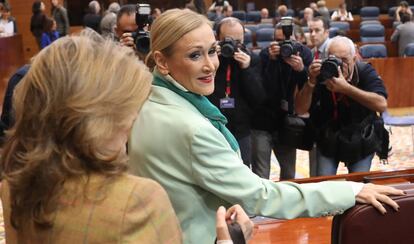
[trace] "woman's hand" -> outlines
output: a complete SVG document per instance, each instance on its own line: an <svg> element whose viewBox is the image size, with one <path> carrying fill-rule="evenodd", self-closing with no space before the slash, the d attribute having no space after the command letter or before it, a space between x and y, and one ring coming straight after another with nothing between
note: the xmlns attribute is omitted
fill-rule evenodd
<svg viewBox="0 0 414 244"><path fill-rule="evenodd" d="M404 191L396 189L392 187L372 184L365 184L361 191L360 191L356 197L356 201L360 203L370 204L383 214L386 214L386 210L382 204L384 203L392 207L395 211L399 211L399 207L397 203L388 196L393 195L401 196L406 194Z"/></svg>
<svg viewBox="0 0 414 244"><path fill-rule="evenodd" d="M251 238L253 231L254 224L247 215L240 205L236 204L227 210L221 205L217 211L216 218L216 228L217 240L231 240L230 234L227 225L231 223L231 222L235 222L239 224L242 230L246 243Z"/></svg>

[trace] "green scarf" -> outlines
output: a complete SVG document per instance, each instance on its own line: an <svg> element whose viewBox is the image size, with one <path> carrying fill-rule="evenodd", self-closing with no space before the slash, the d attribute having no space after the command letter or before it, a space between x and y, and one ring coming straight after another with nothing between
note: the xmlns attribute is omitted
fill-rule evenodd
<svg viewBox="0 0 414 244"><path fill-rule="evenodd" d="M168 81L160 75L154 73L153 85L163 87L168 89L174 92L179 95L185 99L198 109L199 112L204 116L209 119L213 126L220 131L230 145L233 150L237 152L239 148L239 146L235 138L232 134L226 127L227 120L224 115L222 115L218 108L215 106L204 96L192 93L193 92L186 92L176 87L175 85Z"/></svg>

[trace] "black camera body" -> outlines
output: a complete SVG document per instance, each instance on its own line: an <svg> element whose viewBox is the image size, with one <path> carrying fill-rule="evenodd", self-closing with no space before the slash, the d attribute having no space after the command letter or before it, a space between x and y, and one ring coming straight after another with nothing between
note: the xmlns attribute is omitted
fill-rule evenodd
<svg viewBox="0 0 414 244"><path fill-rule="evenodd" d="M282 58L286 58L291 56L295 54L299 51L298 44L298 43L292 40L286 40L279 42L280 50L280 55Z"/></svg>
<svg viewBox="0 0 414 244"><path fill-rule="evenodd" d="M237 50L239 48L243 50L245 49L242 43L241 42L230 37L225 37L224 40L219 42L219 44L221 48L221 55L226 58L232 58Z"/></svg>
<svg viewBox="0 0 414 244"><path fill-rule="evenodd" d="M284 58L290 57L292 55L297 53L298 51L298 43L290 39L292 35L293 31L293 21L292 17L287 16L289 17L282 17L281 22L280 21L283 34L286 40L279 42L280 50L280 56Z"/></svg>
<svg viewBox="0 0 414 244"><path fill-rule="evenodd" d="M132 37L134 38L134 42L136 47L136 49L138 52L146 54L149 53L150 45L150 41L149 32L144 28L148 25L151 24L151 16L150 18L151 9L149 4L137 4L136 7L136 12L135 21L138 27L137 31L132 33Z"/></svg>
<svg viewBox="0 0 414 244"><path fill-rule="evenodd" d="M323 60L320 71L320 75L318 76L318 80L322 82L323 82L334 77L339 77L338 68L338 67L342 67L342 60L336 57L332 56L331 56L324 60Z"/></svg>

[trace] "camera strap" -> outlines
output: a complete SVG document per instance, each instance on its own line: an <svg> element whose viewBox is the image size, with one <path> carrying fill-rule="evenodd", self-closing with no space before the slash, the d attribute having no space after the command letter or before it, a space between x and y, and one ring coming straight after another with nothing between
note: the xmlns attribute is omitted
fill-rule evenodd
<svg viewBox="0 0 414 244"><path fill-rule="evenodd" d="M231 66L232 65L228 64L226 74L226 88L225 93L227 99L231 94Z"/></svg>
<svg viewBox="0 0 414 244"><path fill-rule="evenodd" d="M333 119L336 120L338 119L338 102L342 100L345 104L345 105L349 107L349 103L346 96L342 94L333 92L331 92L334 107L333 114Z"/></svg>

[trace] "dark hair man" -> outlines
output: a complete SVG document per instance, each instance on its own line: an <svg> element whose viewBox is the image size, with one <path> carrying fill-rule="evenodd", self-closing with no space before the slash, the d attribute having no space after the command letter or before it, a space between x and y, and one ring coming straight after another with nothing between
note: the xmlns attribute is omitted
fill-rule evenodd
<svg viewBox="0 0 414 244"><path fill-rule="evenodd" d="M317 175L332 175L336 174L339 161L345 162L350 173L357 172L369 171L374 153L379 151L381 156L386 158L388 151L387 141L388 133L384 132L383 124L376 119L376 112L384 112L387 106L387 93L382 80L370 64L357 61L354 43L348 37L338 36L330 40L327 49L328 54L336 57L335 61L329 64L337 63L338 68L333 68L339 72L330 78L322 78L321 73L322 60L314 60L309 68L309 79L301 85L302 87L296 98L296 110L299 115L310 111L310 116L318 132L316 137L317 149Z"/></svg>
<svg viewBox="0 0 414 244"><path fill-rule="evenodd" d="M116 28L115 29L117 37L122 45L128 46L135 49L135 45L134 40L132 36L132 32L135 32L138 28L138 24L137 26L135 18L136 16L136 6L132 4L127 4L129 5L124 5L122 6L117 14Z"/></svg>
<svg viewBox="0 0 414 244"><path fill-rule="evenodd" d="M59 32L59 37L62 37L68 34L69 34L69 26L70 28L69 21L67 11L62 5L60 1L61 0L51 0L52 8L52 16L55 21L56 21L57 28L58 34Z"/></svg>
<svg viewBox="0 0 414 244"><path fill-rule="evenodd" d="M244 40L244 28L239 19L229 17L224 19L218 24L217 31L218 40L224 45L218 45L218 50L220 63L215 78L215 88L213 94L207 97L212 103L218 107L228 120L227 128L233 133L239 144L242 158L244 163L249 166L251 162L251 122L252 108L261 102L264 94L260 77L260 64L258 56L253 54L246 50L243 44ZM233 55L228 55L225 49L232 45L235 50Z"/></svg>
<svg viewBox="0 0 414 244"><path fill-rule="evenodd" d="M307 68L312 61L312 57L310 49L299 43L295 43L297 52L289 57L281 58L279 42L285 40L281 25L277 24L275 30L275 41L271 43L269 47L261 51L260 56L262 63L262 69L263 85L266 91L265 102L259 108L255 109L255 113L253 122L252 141L252 166L254 172L263 178L269 179L271 151L273 150L280 165L281 169L280 179L289 179L295 177L296 154L296 149L285 144L280 138L280 133L283 128L283 122L288 113L289 105L293 107L293 94L297 84L306 81L308 75Z"/></svg>
<svg viewBox="0 0 414 244"><path fill-rule="evenodd" d="M327 57L326 52L326 48L328 44L329 40L329 21L325 19L322 17L318 16L309 21L308 24L310 36L311 41L314 47L312 50L315 59L323 59Z"/></svg>

